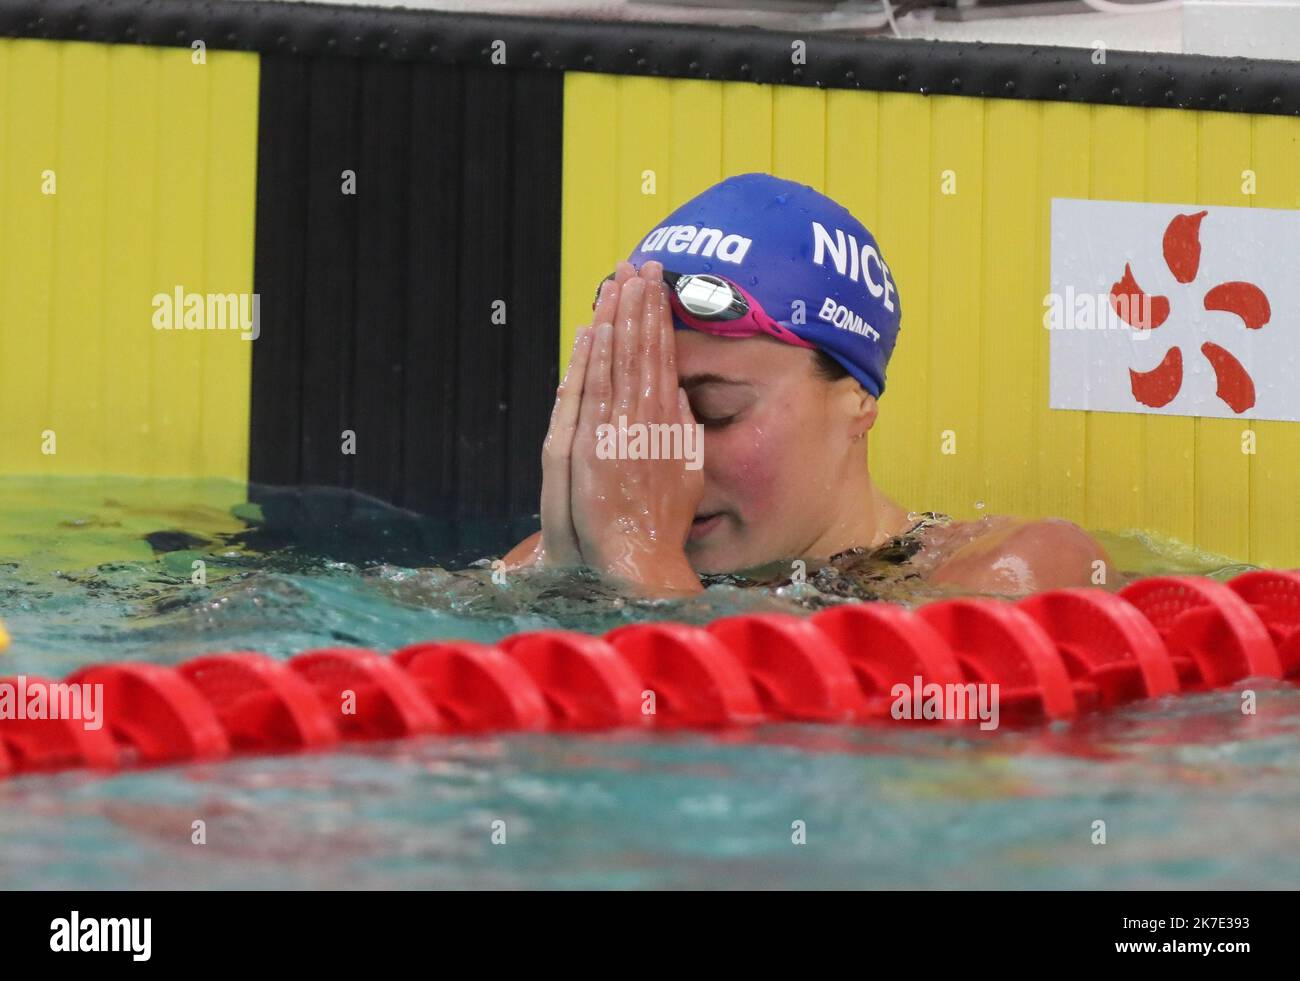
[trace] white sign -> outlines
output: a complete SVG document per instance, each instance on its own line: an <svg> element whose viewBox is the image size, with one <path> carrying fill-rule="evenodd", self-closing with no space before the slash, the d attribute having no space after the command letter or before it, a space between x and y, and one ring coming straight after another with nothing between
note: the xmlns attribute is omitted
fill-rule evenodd
<svg viewBox="0 0 1300 981"><path fill-rule="evenodd" d="M1050 403L1051 408L1193 416L1300 421L1300 211L1064 199L1053 199L1051 227L1051 292L1044 300L1043 325L1050 330Z"/></svg>

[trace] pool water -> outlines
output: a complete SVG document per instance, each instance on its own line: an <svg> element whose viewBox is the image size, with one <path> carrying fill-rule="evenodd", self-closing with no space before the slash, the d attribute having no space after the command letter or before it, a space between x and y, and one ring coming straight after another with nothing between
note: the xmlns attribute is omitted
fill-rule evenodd
<svg viewBox="0 0 1300 981"><path fill-rule="evenodd" d="M253 758L102 776L68 773L0 781L0 882L10 888L438 888L855 887L990 888L1292 888L1300 878L1300 753L1300 689L1259 681L1257 715L1242 715L1238 690L1152 701L1066 725L992 732L887 725L859 728L777 724L740 732L436 738L277 758ZM390 649L419 640L454 637L490 641L520 630L559 626L596 633L625 622L663 618L699 622L745 610L803 612L829 601L802 586L773 591L717 586L696 600L627 602L594 578L547 573L492 582L490 568L470 563L500 555L528 527L435 522L331 491L274 492L225 482L0 477L0 614L14 639L0 673L59 676L93 661L136 659L172 664L209 650L255 649L283 657L311 647L353 645ZM1132 573L1193 572L1228 577L1243 568L1150 535L1102 535L1117 564ZM206 844L192 844L194 821L205 822ZM1096 821L1105 821L1106 844L1093 843ZM193 583L196 560L204 564L206 585Z"/></svg>

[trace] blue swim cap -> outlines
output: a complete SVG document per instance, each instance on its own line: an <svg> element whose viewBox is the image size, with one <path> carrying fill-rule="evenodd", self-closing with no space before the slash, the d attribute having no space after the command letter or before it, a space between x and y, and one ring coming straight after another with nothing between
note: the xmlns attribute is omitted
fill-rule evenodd
<svg viewBox="0 0 1300 981"><path fill-rule="evenodd" d="M893 278L871 233L844 208L812 188L760 172L731 177L705 190L669 215L644 238L628 260L638 269L649 260L661 261L665 270L682 274L708 273L732 280L756 300L773 320L836 360L875 397L884 391L886 366L898 337L901 309ZM676 328L691 329L674 310Z"/></svg>

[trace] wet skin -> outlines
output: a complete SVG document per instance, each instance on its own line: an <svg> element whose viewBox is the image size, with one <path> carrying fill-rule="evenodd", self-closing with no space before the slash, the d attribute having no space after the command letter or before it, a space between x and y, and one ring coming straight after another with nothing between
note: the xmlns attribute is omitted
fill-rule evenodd
<svg viewBox="0 0 1300 981"><path fill-rule="evenodd" d="M875 547L912 526L913 519L874 485L867 464L868 435L877 417L877 401L850 377L829 381L816 374L813 352L763 336L740 339L674 330L659 262L645 263L639 274L625 261L603 288L590 326L579 329L567 374L560 387L543 453L542 530L517 546L506 558L507 568L525 565L589 566L626 582L634 592L665 597L700 591L697 574L744 570L782 559L820 560L853 546ZM1017 594L1094 582L1095 562L1108 562L1098 543L1067 521L991 518L930 529L916 561L930 581L982 592ZM630 422L704 426L703 470L688 470L682 460L603 460L596 452L598 427L624 416Z"/></svg>

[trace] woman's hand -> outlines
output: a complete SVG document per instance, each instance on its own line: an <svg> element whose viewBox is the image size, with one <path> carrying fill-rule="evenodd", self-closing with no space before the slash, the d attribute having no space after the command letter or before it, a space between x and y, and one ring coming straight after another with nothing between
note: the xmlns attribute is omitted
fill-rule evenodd
<svg viewBox="0 0 1300 981"><path fill-rule="evenodd" d="M570 475L572 447L595 327L602 323L612 323L618 308L620 290L623 283L635 276L635 269L629 262L621 262L616 268L614 280L603 282L590 325L579 328L566 372L559 386L542 452L541 531L520 543L504 558L507 569L530 565L573 567L583 564L570 509Z"/></svg>
<svg viewBox="0 0 1300 981"><path fill-rule="evenodd" d="M619 459L597 450L602 436L620 446L625 445L618 428L626 424L630 441L642 425L646 447L659 443L651 426L681 427L668 444L683 452L686 439L700 439L685 393L678 387L673 323L660 263L651 262L622 284L614 326L600 325L594 333L571 452L571 514L582 557L590 566L659 594L701 591L700 583L686 559L683 547L704 488L701 469L686 469L686 459Z"/></svg>

